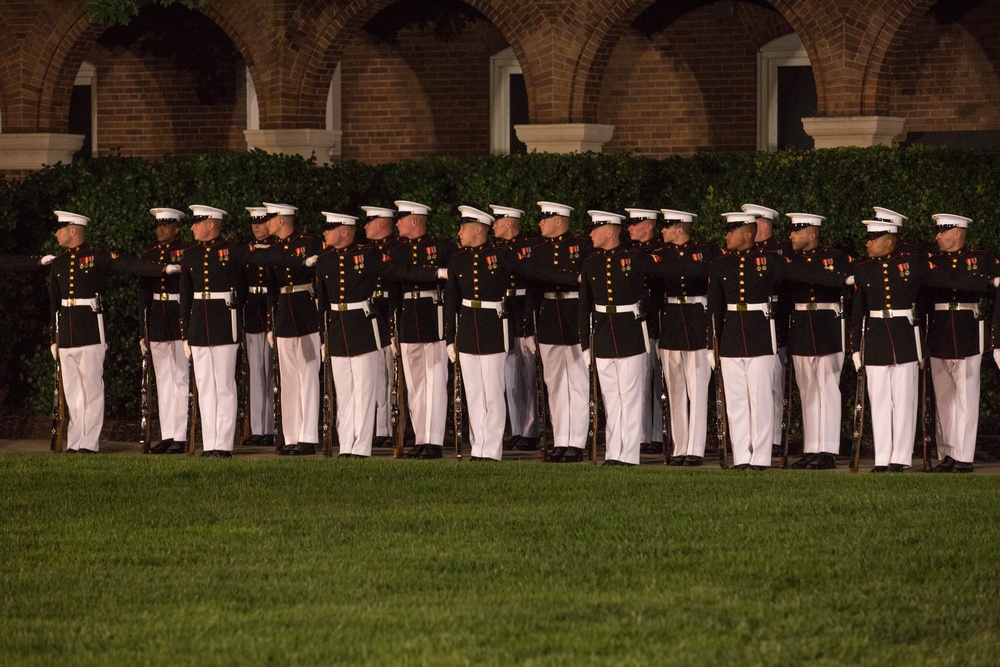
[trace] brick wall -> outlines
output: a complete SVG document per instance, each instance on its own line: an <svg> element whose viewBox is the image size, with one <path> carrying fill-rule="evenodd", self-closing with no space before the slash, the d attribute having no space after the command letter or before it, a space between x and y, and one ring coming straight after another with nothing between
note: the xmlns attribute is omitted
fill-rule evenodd
<svg viewBox="0 0 1000 667"><path fill-rule="evenodd" d="M399 32L395 44L383 41L361 30L347 48L342 63L342 100L343 159L377 163L435 155L458 156L489 154L489 57L508 46L496 29L488 21L476 20L453 39L435 38L433 25L406 27Z"/></svg>
<svg viewBox="0 0 1000 667"><path fill-rule="evenodd" d="M739 7L743 19L720 22L711 6L693 10L648 37L633 28L620 40L613 52L606 72L600 100L600 122L615 125L615 135L605 150L618 151L634 146L644 155L662 157L675 154L690 155L698 151L753 150L756 146L756 57L758 37L747 32L747 25L766 24L772 20L773 12L742 3Z"/></svg>
<svg viewBox="0 0 1000 667"><path fill-rule="evenodd" d="M1000 59L1000 1L982 3L954 21L935 15L924 16L915 29L899 48L899 55L894 62L890 92L890 114L906 118L906 132L931 131L1000 130L1000 78L996 66Z"/></svg>

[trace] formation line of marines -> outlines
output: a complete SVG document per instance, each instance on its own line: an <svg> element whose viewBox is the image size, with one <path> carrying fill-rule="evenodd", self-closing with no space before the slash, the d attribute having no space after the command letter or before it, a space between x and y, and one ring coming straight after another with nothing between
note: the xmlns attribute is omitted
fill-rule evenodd
<svg viewBox="0 0 1000 667"><path fill-rule="evenodd" d="M363 218L326 211L322 239L296 230L296 206L274 203L248 208L254 243L223 237L225 211L207 205L190 205L193 243L179 238L184 211L152 208L157 243L138 258L121 257L86 243L87 216L56 210L59 256L2 258L5 269L23 271L49 265L52 349L68 411L67 453L97 453L104 414L103 366L106 347L101 290L108 271L139 276L140 348L155 377L161 441L151 444L148 390L142 393L146 452L192 454L199 413L204 457L231 457L240 415L243 446L274 446L281 455L332 454L334 429L341 457L365 458L377 447L392 446L402 458L437 459L443 456L448 404L448 363L455 365L454 406L467 412L472 461L501 460L504 449L539 451L547 462L576 462L596 458L597 387L605 413L605 465L637 466L641 453L662 453L669 466L702 466L706 451L710 379L715 372L723 439L728 429L734 469L767 469L787 432L792 376L802 402L803 455L791 468L834 469L841 439L841 370L848 355L868 388L877 472L901 472L912 464L922 367L934 385L938 472L971 472L978 424L981 361L985 349L997 347L996 325L988 342L983 302L1000 281L997 258L965 246L969 218L937 213L937 253L898 241L906 216L878 206L868 221L865 260L821 244L822 215L789 212L790 240L782 244L772 236L778 212L753 203L725 215L725 249L694 238L695 214L669 209L591 210L588 236L570 233L570 205L539 201L539 238L520 233L524 210L491 204L491 212L459 205L458 243L427 234L429 206L400 199L393 208L362 206ZM416 440L404 453L402 434L407 418ZM461 458L461 413L455 412L456 451ZM541 442L548 412L553 442Z"/></svg>

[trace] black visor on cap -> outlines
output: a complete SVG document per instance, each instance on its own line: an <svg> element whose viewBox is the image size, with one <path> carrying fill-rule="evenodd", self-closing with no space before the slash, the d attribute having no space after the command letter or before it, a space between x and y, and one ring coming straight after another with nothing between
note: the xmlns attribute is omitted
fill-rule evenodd
<svg viewBox="0 0 1000 667"><path fill-rule="evenodd" d="M884 235L892 233L892 232L885 230L881 230L879 231L870 231L866 232L866 240L871 241L875 240L879 238Z"/></svg>
<svg viewBox="0 0 1000 667"><path fill-rule="evenodd" d="M812 223L807 223L798 222L794 223L791 223L791 227L795 230L799 230L804 229L808 227L813 226Z"/></svg>
<svg viewBox="0 0 1000 667"><path fill-rule="evenodd" d="M191 220L192 224L213 218L209 215L194 215Z"/></svg>
<svg viewBox="0 0 1000 667"><path fill-rule="evenodd" d="M165 226L178 223L180 220L173 218L168 218L164 219L156 219L156 226Z"/></svg>
<svg viewBox="0 0 1000 667"><path fill-rule="evenodd" d="M938 232L944 232L953 229L961 227L956 224L938 224L937 227Z"/></svg>
<svg viewBox="0 0 1000 667"><path fill-rule="evenodd" d="M656 223L658 219L650 217L642 217L638 218L629 218L625 224L628 226L648 221Z"/></svg>
<svg viewBox="0 0 1000 667"><path fill-rule="evenodd" d="M725 225L726 232L733 231L751 223L744 220L738 221L726 221Z"/></svg>
<svg viewBox="0 0 1000 667"><path fill-rule="evenodd" d="M558 212L548 211L542 211L539 217L539 220L542 220L554 217L558 217L562 215Z"/></svg>

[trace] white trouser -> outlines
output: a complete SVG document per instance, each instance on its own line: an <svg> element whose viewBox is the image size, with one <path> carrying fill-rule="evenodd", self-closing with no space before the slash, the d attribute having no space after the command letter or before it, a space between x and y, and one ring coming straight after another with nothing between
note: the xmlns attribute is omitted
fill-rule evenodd
<svg viewBox="0 0 1000 667"><path fill-rule="evenodd" d="M377 351L380 361L379 366L376 370L375 387L375 422L374 437L389 437L393 436L391 429L391 391L396 381L394 369L392 346L388 345Z"/></svg>
<svg viewBox="0 0 1000 667"><path fill-rule="evenodd" d="M286 445L301 443L318 444L320 342L318 333L297 337L277 337L280 370L282 433Z"/></svg>
<svg viewBox="0 0 1000 667"><path fill-rule="evenodd" d="M875 466L884 466L891 463L908 466L912 464L918 400L918 363L916 361L897 365L883 366L865 365L875 450Z"/></svg>
<svg viewBox="0 0 1000 667"><path fill-rule="evenodd" d="M263 333L246 334L246 349L248 365L248 379L250 398L249 402L251 433L255 435L271 435L274 431L274 373L271 347L267 340L267 334Z"/></svg>
<svg viewBox="0 0 1000 667"><path fill-rule="evenodd" d="M504 375L506 390L507 410L509 417L512 436L538 437L539 433L537 421L537 380L535 342L532 337L516 337L510 351L505 360Z"/></svg>
<svg viewBox="0 0 1000 667"><path fill-rule="evenodd" d="M774 412L772 425L771 444L776 445L782 443L783 436L782 429L782 424L784 400L784 366L780 362L780 357L778 357L778 362L774 368L771 380L771 390L773 398L773 408Z"/></svg>
<svg viewBox="0 0 1000 667"><path fill-rule="evenodd" d="M539 344L539 351L542 357L543 373L549 399L549 412L553 430L553 446L585 449L587 441L589 406L589 376L580 345L559 345Z"/></svg>
<svg viewBox="0 0 1000 667"><path fill-rule="evenodd" d="M471 449L471 456L500 460L502 456L502 441L506 415L504 399L505 388L504 369L506 358L510 355L502 353L479 355L458 353L466 399L465 404L469 422L469 430Z"/></svg>
<svg viewBox="0 0 1000 667"><path fill-rule="evenodd" d="M729 431L732 443L734 465L750 464L757 466L770 466L772 454L772 438L774 430L773 381L776 366L781 367L777 354L754 357L722 357L721 363Z"/></svg>
<svg viewBox="0 0 1000 667"><path fill-rule="evenodd" d="M67 449L73 450L85 449L99 451L99 437L103 426L105 397L104 396L103 367L107 344L97 344L79 347L58 348L64 389L69 418L67 429Z"/></svg>
<svg viewBox="0 0 1000 667"><path fill-rule="evenodd" d="M803 436L803 450L804 454L829 453L835 455L839 453L842 406L841 402L840 377L844 359L844 352L818 356L792 356L791 360L802 404Z"/></svg>
<svg viewBox="0 0 1000 667"><path fill-rule="evenodd" d="M185 442L187 438L189 375L189 362L185 355L183 341L149 342L149 348L153 364L157 395L158 414L162 439L171 439L178 442Z"/></svg>
<svg viewBox="0 0 1000 667"><path fill-rule="evenodd" d="M215 450L232 451L236 425L237 405L238 401L235 377L238 344L211 346L191 346L192 359L198 393L203 450L207 452Z"/></svg>
<svg viewBox="0 0 1000 667"><path fill-rule="evenodd" d="M936 401L937 424L936 429L938 457L950 456L957 461L973 463L978 427L980 395L980 380L982 355L976 355L959 359L947 359L931 358L931 373Z"/></svg>
<svg viewBox="0 0 1000 667"><path fill-rule="evenodd" d="M650 385L647 391L648 399L644 402L641 422L642 428L641 440L643 443L662 442L663 438L662 408L660 398L663 388L662 375L659 371L657 339L650 339L647 360L649 371L647 375Z"/></svg>
<svg viewBox="0 0 1000 667"><path fill-rule="evenodd" d="M358 356L349 357L333 356L330 360L337 403L336 425L339 441L340 453L367 456L371 455L376 405L376 393L380 371L384 368L382 351L378 350Z"/></svg>
<svg viewBox="0 0 1000 667"><path fill-rule="evenodd" d="M707 436L708 406L708 394L711 371L708 361L709 350L659 350L669 402L671 437L673 441L673 456L704 456Z"/></svg>
<svg viewBox="0 0 1000 667"><path fill-rule="evenodd" d="M443 446L447 411L447 395L448 359L444 340L428 343L401 343L402 363L407 392L407 404L411 423L415 436L415 444Z"/></svg>
<svg viewBox="0 0 1000 667"><path fill-rule="evenodd" d="M603 398L606 421L606 451L605 460L617 460L625 463L636 464L640 463L640 447L643 436L642 417L649 404L650 370L648 353L644 353L622 358L596 358L598 378Z"/></svg>

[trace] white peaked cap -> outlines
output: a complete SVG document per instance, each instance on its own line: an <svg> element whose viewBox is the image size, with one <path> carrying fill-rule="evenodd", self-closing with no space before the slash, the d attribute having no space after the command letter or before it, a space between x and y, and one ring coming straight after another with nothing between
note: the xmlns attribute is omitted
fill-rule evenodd
<svg viewBox="0 0 1000 667"><path fill-rule="evenodd" d="M497 218L502 218L506 217L511 218L520 219L524 213L524 211L516 208L494 205L489 205L489 206Z"/></svg>
<svg viewBox="0 0 1000 667"><path fill-rule="evenodd" d="M907 219L907 217L889 209L877 206L873 207L876 221L888 222L897 226L901 226Z"/></svg>
<svg viewBox="0 0 1000 667"><path fill-rule="evenodd" d="M752 214L756 217L762 217L773 221L777 219L779 213L775 210L764 206L753 204L744 204L740 207L744 212Z"/></svg>
<svg viewBox="0 0 1000 667"><path fill-rule="evenodd" d="M492 225L495 221L494 217L472 206L463 205L458 207L463 222L471 220L486 225Z"/></svg>
<svg viewBox="0 0 1000 667"><path fill-rule="evenodd" d="M807 213L787 213L786 216L790 219L793 226L821 226L826 217Z"/></svg>
<svg viewBox="0 0 1000 667"><path fill-rule="evenodd" d="M597 210L588 210L587 213L591 218L594 226L598 226L608 224L621 225L624 219L624 216L614 213Z"/></svg>
<svg viewBox="0 0 1000 667"><path fill-rule="evenodd" d="M322 213L325 217L325 221L328 226L333 225L356 226L358 218L350 215L324 211Z"/></svg>
<svg viewBox="0 0 1000 667"><path fill-rule="evenodd" d="M415 202L404 200L397 200L394 203L399 213L403 215L420 215L427 216L432 209L428 206Z"/></svg>
<svg viewBox="0 0 1000 667"><path fill-rule="evenodd" d="M664 222L673 224L679 222L693 222L697 215L692 213L677 210L667 209L660 209L664 219Z"/></svg>
<svg viewBox="0 0 1000 667"><path fill-rule="evenodd" d="M866 225L868 232L879 232L898 233L900 226L894 223L881 220L863 220L862 224Z"/></svg>
<svg viewBox="0 0 1000 667"><path fill-rule="evenodd" d="M294 206L285 204L263 202L263 204L266 208L268 214L283 216L292 216L296 215L298 209Z"/></svg>
<svg viewBox="0 0 1000 667"><path fill-rule="evenodd" d="M939 226L951 226L963 228L968 228L968 225L973 221L969 218L955 214L937 213L932 216Z"/></svg>
<svg viewBox="0 0 1000 667"><path fill-rule="evenodd" d="M63 211L57 211L59 210L53 212L57 217L57 221L68 225L87 226L91 220L85 216L74 213Z"/></svg>
<svg viewBox="0 0 1000 667"><path fill-rule="evenodd" d="M626 208L625 211L629 214L628 217L633 220L639 221L646 220L650 220L654 221L658 220L659 214L657 210L634 208Z"/></svg>
<svg viewBox="0 0 1000 667"><path fill-rule="evenodd" d="M194 217L211 218L222 220L227 215L226 211L214 207L203 205L190 205L189 207Z"/></svg>
<svg viewBox="0 0 1000 667"><path fill-rule="evenodd" d="M361 209L369 220L381 218L394 218L396 212L392 209L382 207L370 206L362 206Z"/></svg>
<svg viewBox="0 0 1000 667"><path fill-rule="evenodd" d="M156 220L172 220L177 221L182 219L186 216L184 212L171 208L152 208L149 212L154 215Z"/></svg>
<svg viewBox="0 0 1000 667"><path fill-rule="evenodd" d="M265 221L268 216L268 212L266 207L244 207L250 213L251 219L254 223L259 223Z"/></svg>
<svg viewBox="0 0 1000 667"><path fill-rule="evenodd" d="M537 202L538 207L539 206L541 213L546 214L546 213L559 215L560 216L569 217L573 211L573 207L553 202L544 201Z"/></svg>
<svg viewBox="0 0 1000 667"><path fill-rule="evenodd" d="M728 212L721 215L726 218L727 223L735 223L740 222L744 224L752 223L756 222L756 214L745 212Z"/></svg>

